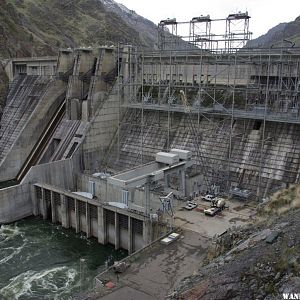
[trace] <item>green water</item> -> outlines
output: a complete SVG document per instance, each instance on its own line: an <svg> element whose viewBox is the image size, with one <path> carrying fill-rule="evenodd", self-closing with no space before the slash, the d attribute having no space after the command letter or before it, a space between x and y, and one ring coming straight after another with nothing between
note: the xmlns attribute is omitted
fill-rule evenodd
<svg viewBox="0 0 300 300"><path fill-rule="evenodd" d="M97 273L104 269L105 262L112 257L117 261L128 254L124 251L115 251L113 247L109 246L102 246L97 243L96 239L87 239L82 235L77 234L72 230L63 229L62 227L52 223L38 219L25 220L9 225L2 225L0 229L0 299L6 299L10 300L17 299L23 300L32 299L55 299L59 300L68 299L72 299L72 295L81 291L85 291L93 287L93 279Z"/></svg>

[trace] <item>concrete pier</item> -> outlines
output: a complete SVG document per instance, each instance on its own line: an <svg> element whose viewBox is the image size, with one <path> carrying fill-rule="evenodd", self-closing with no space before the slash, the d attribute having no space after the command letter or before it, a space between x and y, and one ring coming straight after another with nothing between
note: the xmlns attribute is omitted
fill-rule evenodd
<svg viewBox="0 0 300 300"><path fill-rule="evenodd" d="M86 234L87 238L92 237L96 237L99 243L104 245L109 243L114 245L116 250L122 248L132 253L142 248L151 242L154 238L151 229L153 225L149 218L144 215L135 213L131 211L114 206L81 196L50 185L35 183L32 189L33 215L42 215L44 219L49 219L53 222L58 222L65 228L73 228L78 233L82 232Z"/></svg>

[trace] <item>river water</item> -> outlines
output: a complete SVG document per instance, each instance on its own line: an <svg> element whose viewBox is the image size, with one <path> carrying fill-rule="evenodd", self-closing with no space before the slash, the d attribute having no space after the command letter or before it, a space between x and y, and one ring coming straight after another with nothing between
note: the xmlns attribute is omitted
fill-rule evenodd
<svg viewBox="0 0 300 300"><path fill-rule="evenodd" d="M67 299L71 299L73 295L81 291L86 291L93 287L93 279L97 273L104 269L105 262L109 259L119 260L127 255L127 251L115 251L112 246L103 246L99 244L96 239L86 239L84 235L76 234L72 229L65 229L56 224L38 219L26 219L10 225L2 225L0 229L0 299L5 299L9 300L18 299L22 300L33 299L55 299L60 300Z"/></svg>

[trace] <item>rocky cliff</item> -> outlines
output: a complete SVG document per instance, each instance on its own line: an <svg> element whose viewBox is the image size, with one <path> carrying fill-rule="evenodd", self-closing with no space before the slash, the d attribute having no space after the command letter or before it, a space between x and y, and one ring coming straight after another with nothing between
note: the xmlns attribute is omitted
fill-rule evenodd
<svg viewBox="0 0 300 300"><path fill-rule="evenodd" d="M8 77L7 77L3 67L1 63L0 64L0 121L2 116L2 111L5 105L6 98L8 90Z"/></svg>

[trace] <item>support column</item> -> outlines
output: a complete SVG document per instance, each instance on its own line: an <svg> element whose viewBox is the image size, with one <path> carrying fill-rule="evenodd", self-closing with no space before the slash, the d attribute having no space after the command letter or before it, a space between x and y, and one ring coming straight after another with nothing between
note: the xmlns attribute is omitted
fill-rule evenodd
<svg viewBox="0 0 300 300"><path fill-rule="evenodd" d="M120 232L119 219L119 215L116 211L115 213L115 250L117 250L121 247L119 246L120 244Z"/></svg>
<svg viewBox="0 0 300 300"><path fill-rule="evenodd" d="M86 234L87 238L90 238L91 236L91 222L89 205L86 201Z"/></svg>
<svg viewBox="0 0 300 300"><path fill-rule="evenodd" d="M42 215L44 220L46 220L48 216L47 215L47 205L45 195L45 191L46 190L42 189Z"/></svg>
<svg viewBox="0 0 300 300"><path fill-rule="evenodd" d="M148 216L150 213L150 182L148 181L145 185L145 199L146 215Z"/></svg>
<svg viewBox="0 0 300 300"><path fill-rule="evenodd" d="M30 185L30 189L32 204L32 212L34 216L38 216L39 214L39 205L36 193L36 187L34 185Z"/></svg>
<svg viewBox="0 0 300 300"><path fill-rule="evenodd" d="M183 193L183 196L187 196L186 193L186 186L185 171L183 170L181 171L180 172L180 177L181 181L180 181L182 193Z"/></svg>
<svg viewBox="0 0 300 300"><path fill-rule="evenodd" d="M60 195L61 205L61 213L62 227L67 228L69 228L69 213L68 208L67 197L64 195ZM76 212L76 207L75 210ZM77 230L76 231L77 233Z"/></svg>
<svg viewBox="0 0 300 300"><path fill-rule="evenodd" d="M152 242L152 224L149 219L148 221L143 221L143 234L144 246L145 246Z"/></svg>
<svg viewBox="0 0 300 300"><path fill-rule="evenodd" d="M54 193L55 192L51 191L51 211L52 217L51 215L52 223L56 223L57 221L56 214L56 210L54 197Z"/></svg>
<svg viewBox="0 0 300 300"><path fill-rule="evenodd" d="M129 190L130 196L128 203L129 202L134 203L135 189L133 188Z"/></svg>
<svg viewBox="0 0 300 300"><path fill-rule="evenodd" d="M170 178L170 174L169 176L168 174L164 176L165 187L168 188L169 188Z"/></svg>
<svg viewBox="0 0 300 300"><path fill-rule="evenodd" d="M133 235L132 220L130 216L128 216L128 253L129 255L133 253Z"/></svg>
<svg viewBox="0 0 300 300"><path fill-rule="evenodd" d="M101 206L99 206L98 209L98 242L104 245L108 244L107 243L107 234L106 217L105 212L103 207Z"/></svg>
<svg viewBox="0 0 300 300"><path fill-rule="evenodd" d="M77 199L74 199L75 207L75 229L76 233L79 233L80 231L80 218L79 214L78 201Z"/></svg>

